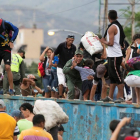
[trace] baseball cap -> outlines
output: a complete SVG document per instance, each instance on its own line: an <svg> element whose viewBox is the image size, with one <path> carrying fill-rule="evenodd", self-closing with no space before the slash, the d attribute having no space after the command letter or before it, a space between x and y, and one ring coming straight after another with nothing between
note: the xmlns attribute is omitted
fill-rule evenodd
<svg viewBox="0 0 140 140"><path fill-rule="evenodd" d="M61 124L59 125L58 126L58 131L61 131L66 132L64 129L64 128Z"/></svg>
<svg viewBox="0 0 140 140"><path fill-rule="evenodd" d="M104 75L106 68L103 64L99 64L101 65L98 65L96 70L97 74L98 79L99 78L102 78Z"/></svg>
<svg viewBox="0 0 140 140"><path fill-rule="evenodd" d="M5 105L4 101L0 99L0 107L1 105L4 109Z"/></svg>
<svg viewBox="0 0 140 140"><path fill-rule="evenodd" d="M67 38L70 38L75 39L75 36L73 35L68 35Z"/></svg>
<svg viewBox="0 0 140 140"><path fill-rule="evenodd" d="M13 117L18 117L18 119L21 115L21 112L18 110L14 110L11 115Z"/></svg>
<svg viewBox="0 0 140 140"><path fill-rule="evenodd" d="M21 58L25 59L25 51L21 49L20 50L19 48L18 53L23 53L23 57Z"/></svg>
<svg viewBox="0 0 140 140"><path fill-rule="evenodd" d="M133 136L128 136L127 138L126 136L124 140L140 140L140 138L132 137Z"/></svg>
<svg viewBox="0 0 140 140"><path fill-rule="evenodd" d="M32 79L34 79L34 81L37 81L36 77L32 74L29 74L27 77L27 78Z"/></svg>
<svg viewBox="0 0 140 140"><path fill-rule="evenodd" d="M75 51L75 55L79 55L77 54L83 55L83 51L79 49Z"/></svg>

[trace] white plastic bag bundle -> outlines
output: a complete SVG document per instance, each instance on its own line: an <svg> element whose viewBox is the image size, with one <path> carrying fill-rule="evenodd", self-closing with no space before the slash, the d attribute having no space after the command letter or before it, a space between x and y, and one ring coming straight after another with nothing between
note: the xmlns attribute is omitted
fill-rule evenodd
<svg viewBox="0 0 140 140"><path fill-rule="evenodd" d="M49 130L59 124L67 123L69 119L69 118L59 105L57 102L50 100L36 100L35 105L34 103L34 108L33 110L34 114L40 114L44 115L45 119L45 126L46 130Z"/></svg>
<svg viewBox="0 0 140 140"><path fill-rule="evenodd" d="M98 36L96 35L92 32L89 31L85 33L85 34L81 39L81 41L84 47L87 51L87 52L91 53L89 54L91 55L102 52L103 48L103 47L100 42Z"/></svg>

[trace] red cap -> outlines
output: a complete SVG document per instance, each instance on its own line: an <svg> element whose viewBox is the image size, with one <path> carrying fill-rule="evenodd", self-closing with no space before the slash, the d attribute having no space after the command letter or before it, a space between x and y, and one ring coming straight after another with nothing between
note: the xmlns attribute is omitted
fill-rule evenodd
<svg viewBox="0 0 140 140"><path fill-rule="evenodd" d="M135 137L129 136L124 139L126 140L140 140L140 139Z"/></svg>

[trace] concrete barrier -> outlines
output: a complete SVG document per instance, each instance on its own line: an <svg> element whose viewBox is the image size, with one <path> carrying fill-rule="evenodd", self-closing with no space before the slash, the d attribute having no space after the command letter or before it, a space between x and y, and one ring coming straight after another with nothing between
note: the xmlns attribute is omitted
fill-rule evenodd
<svg viewBox="0 0 140 140"><path fill-rule="evenodd" d="M16 96L12 96L0 95L0 98L4 100L6 104L8 114L11 114L11 110L18 109L22 103L26 102L30 103L34 105L35 100L39 99L44 100L54 100L59 103L59 104L63 109L69 117L69 121L68 123L63 125L64 127L67 132L64 133L64 140L109 140L110 138L111 133L109 129L109 124L111 120L116 119L120 119L124 117L132 117L130 125L133 126L137 126L140 130L140 106L136 105L120 104L109 103L97 102L86 101L74 100L65 100L40 98L28 97Z"/></svg>

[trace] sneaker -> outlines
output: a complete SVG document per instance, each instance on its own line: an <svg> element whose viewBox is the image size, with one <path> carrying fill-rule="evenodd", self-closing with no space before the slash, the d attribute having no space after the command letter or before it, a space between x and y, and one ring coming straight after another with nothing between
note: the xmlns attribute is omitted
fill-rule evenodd
<svg viewBox="0 0 140 140"><path fill-rule="evenodd" d="M104 102L113 102L113 98L112 100L108 95L107 97L101 100Z"/></svg>
<svg viewBox="0 0 140 140"><path fill-rule="evenodd" d="M102 99L98 100L103 102L104 99Z"/></svg>
<svg viewBox="0 0 140 140"><path fill-rule="evenodd" d="M14 96L14 91L13 90L9 90L8 94L12 96Z"/></svg>
<svg viewBox="0 0 140 140"><path fill-rule="evenodd" d="M122 98L119 98L115 100L114 103L119 103L124 102L126 101Z"/></svg>
<svg viewBox="0 0 140 140"><path fill-rule="evenodd" d="M47 87L49 91L51 91L51 87L48 85Z"/></svg>
<svg viewBox="0 0 140 140"><path fill-rule="evenodd" d="M97 102L103 102L103 99L99 99L101 100L97 100Z"/></svg>
<svg viewBox="0 0 140 140"><path fill-rule="evenodd" d="M58 93L58 86L57 88L53 87L52 90Z"/></svg>

